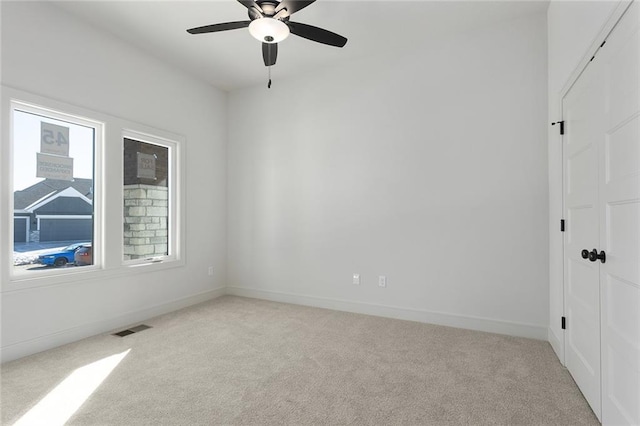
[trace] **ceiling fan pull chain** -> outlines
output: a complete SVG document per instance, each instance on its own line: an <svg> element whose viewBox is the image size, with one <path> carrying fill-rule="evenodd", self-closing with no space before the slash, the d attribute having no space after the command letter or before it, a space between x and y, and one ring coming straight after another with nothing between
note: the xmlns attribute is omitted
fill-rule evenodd
<svg viewBox="0 0 640 426"><path fill-rule="evenodd" d="M269 76L268 85L269 90L271 87L272 82L271 79L271 66L269 66L268 69L268 78Z"/></svg>

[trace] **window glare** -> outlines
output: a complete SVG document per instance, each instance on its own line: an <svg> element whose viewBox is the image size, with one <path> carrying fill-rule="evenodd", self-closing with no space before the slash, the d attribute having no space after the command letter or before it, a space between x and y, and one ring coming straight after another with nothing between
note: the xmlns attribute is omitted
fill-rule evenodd
<svg viewBox="0 0 640 426"><path fill-rule="evenodd" d="M130 261L162 257L170 255L169 235L171 223L169 215L170 187L169 160L170 152L168 147L124 137L123 167L124 175L123 202L124 206L123 217L123 261Z"/></svg>
<svg viewBox="0 0 640 426"><path fill-rule="evenodd" d="M82 245L91 246L94 234L94 168L95 128L49 117L46 112L36 113L14 108L12 116L13 170L13 259L14 271L20 273L28 271L47 271L53 268L67 268L75 266L75 249ZM68 249L73 244L76 248Z"/></svg>
<svg viewBox="0 0 640 426"><path fill-rule="evenodd" d="M69 143L69 157L74 158L74 177L81 178L93 179L94 135L94 128L54 119L18 110L15 110L13 117L14 163L13 177L14 191L26 188L44 179L36 177L36 163L35 153L40 152L41 144L41 122L49 123L69 128L69 139L74 142Z"/></svg>

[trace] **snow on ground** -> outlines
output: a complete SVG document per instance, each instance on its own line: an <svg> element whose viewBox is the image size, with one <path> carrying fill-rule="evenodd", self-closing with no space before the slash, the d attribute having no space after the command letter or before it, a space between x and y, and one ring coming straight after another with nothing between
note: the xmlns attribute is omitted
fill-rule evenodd
<svg viewBox="0 0 640 426"><path fill-rule="evenodd" d="M67 246L63 246L59 247L56 247L39 250L30 251L24 252L19 252L13 251L13 256L14 266L33 264L37 262L38 256L44 253L59 251L65 248Z"/></svg>

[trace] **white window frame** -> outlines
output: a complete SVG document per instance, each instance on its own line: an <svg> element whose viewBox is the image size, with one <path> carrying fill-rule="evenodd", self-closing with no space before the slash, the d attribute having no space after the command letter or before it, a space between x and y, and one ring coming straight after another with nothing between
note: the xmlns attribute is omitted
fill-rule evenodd
<svg viewBox="0 0 640 426"><path fill-rule="evenodd" d="M2 260L2 264L8 263L8 275L12 283L39 285L59 282L71 275L82 274L102 269L103 265L102 259L103 217L103 174L103 144L106 122L97 119L86 117L91 112L64 105L56 105L41 98L36 101L25 100L36 96L26 95L9 98L8 111L9 124L8 133L3 135L9 142L7 161L2 163L2 168L6 171L1 175L9 183L6 188L8 202L1 217L13 216L14 208L13 190L14 192L13 180L15 164L13 164L14 152L14 116L17 111L37 115L94 129L93 165L94 169L93 182L93 256L94 264L81 268L68 268L32 271L17 271L12 262L7 259ZM11 236L6 243L7 253L13 253L13 220L3 220L8 228L7 235Z"/></svg>
<svg viewBox="0 0 640 426"><path fill-rule="evenodd" d="M186 258L185 194L184 163L186 148L186 140L183 136L82 107L69 104L0 84L0 102L2 122L8 124L0 127L2 148L0 159L0 246L0 292L23 291L27 289L50 286L84 284L90 281L122 276L122 277L184 267ZM64 268L15 274L12 258L13 246L13 219L14 215L13 196L13 105L19 105L18 109L84 125L96 126L94 145L94 221L93 258L95 264L76 268ZM152 261L137 263L123 263L123 155L124 136L134 139L169 146L173 155L170 166L171 186L170 214L173 218L173 227L170 231L171 255ZM107 163L110 180L105 178L107 168ZM110 214L105 214L107 208Z"/></svg>
<svg viewBox="0 0 640 426"><path fill-rule="evenodd" d="M135 267L156 265L160 263L171 263L176 262L180 264L184 263L182 252L184 245L184 226L182 218L184 210L184 201L181 174L181 148L183 140L180 136L172 135L157 129L147 129L143 131L135 129L123 129L121 136L122 151L124 154L124 138L168 148L168 203L168 255L126 260L124 258L124 222L121 230L120 237L121 257L122 265L126 267ZM124 170L121 171L121 191L122 208L120 212L124 212Z"/></svg>

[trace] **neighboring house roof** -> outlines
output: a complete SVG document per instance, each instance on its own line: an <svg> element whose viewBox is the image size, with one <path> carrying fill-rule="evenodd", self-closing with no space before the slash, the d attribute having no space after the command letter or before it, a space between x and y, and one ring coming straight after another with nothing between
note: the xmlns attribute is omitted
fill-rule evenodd
<svg viewBox="0 0 640 426"><path fill-rule="evenodd" d="M14 210L23 210L37 203L40 204L47 199L62 195L61 193L70 188L74 189L75 191L88 200L92 200L93 196L92 187L92 179L75 178L73 181L58 180L52 179L46 179L22 190L14 192Z"/></svg>
<svg viewBox="0 0 640 426"><path fill-rule="evenodd" d="M39 214L71 214L75 212L78 213L90 213L92 209L87 210L87 207L92 205L92 200L79 193L76 189L70 187L60 191L53 193L25 208L24 210L30 212L37 212ZM64 197L68 200L61 201Z"/></svg>

